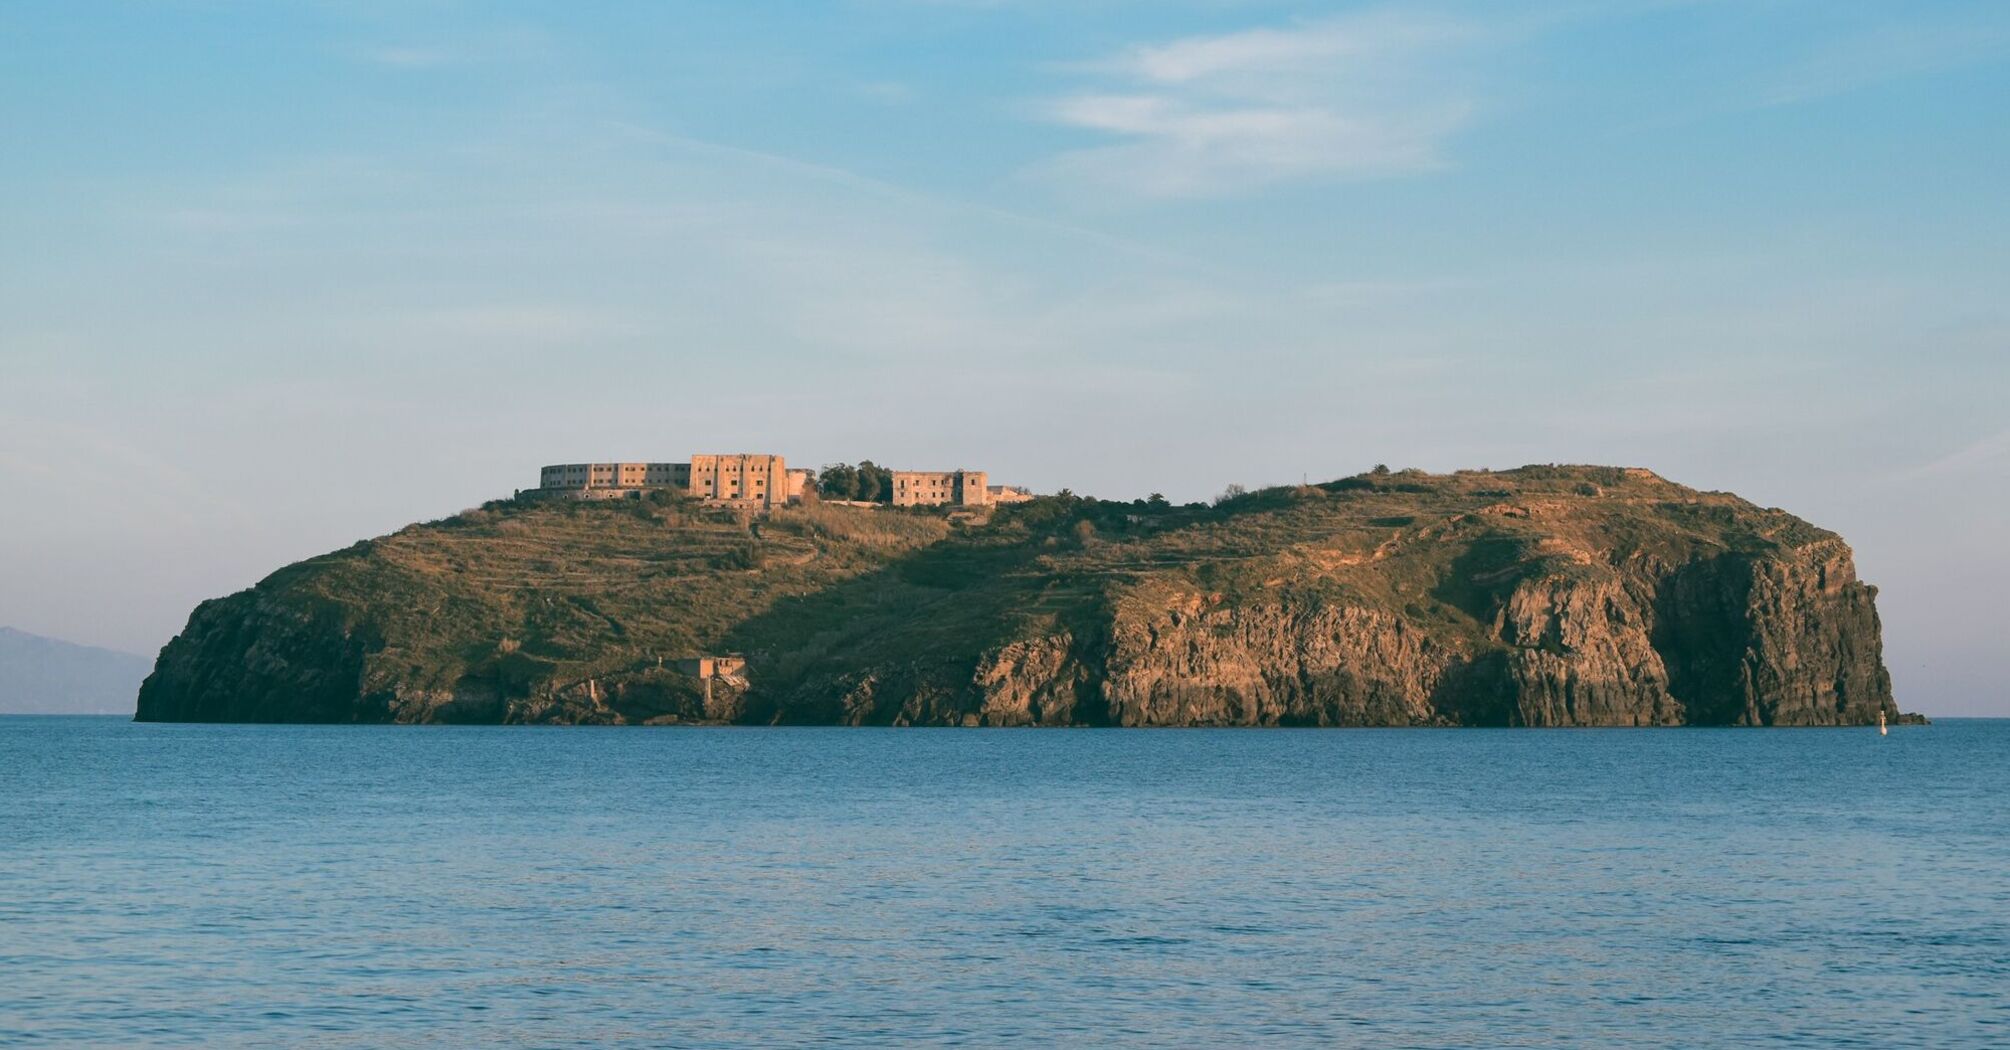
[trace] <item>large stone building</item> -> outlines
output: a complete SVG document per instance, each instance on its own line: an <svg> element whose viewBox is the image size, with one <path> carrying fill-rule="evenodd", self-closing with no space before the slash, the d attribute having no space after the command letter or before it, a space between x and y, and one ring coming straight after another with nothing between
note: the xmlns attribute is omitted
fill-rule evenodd
<svg viewBox="0 0 2010 1050"><path fill-rule="evenodd" d="M698 498L731 502L749 502L772 506L788 502L790 497L788 473L783 456L761 454L707 455L692 455L689 465L688 491Z"/></svg>
<svg viewBox="0 0 2010 1050"><path fill-rule="evenodd" d="M649 489L675 489L705 500L773 507L800 497L800 481L793 478L782 456L763 454L698 454L685 463L623 462L550 465L540 471L540 489L548 494L582 498L629 498Z"/></svg>
<svg viewBox="0 0 2010 1050"><path fill-rule="evenodd" d="M955 506L983 506L991 503L991 495L986 483L987 474L982 471L891 471L893 493L891 502L896 506L946 505Z"/></svg>

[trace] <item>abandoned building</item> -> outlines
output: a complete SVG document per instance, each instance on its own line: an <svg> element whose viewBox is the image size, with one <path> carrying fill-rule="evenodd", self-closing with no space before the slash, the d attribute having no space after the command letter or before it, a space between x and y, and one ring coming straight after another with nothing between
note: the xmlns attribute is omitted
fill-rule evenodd
<svg viewBox="0 0 2010 1050"><path fill-rule="evenodd" d="M743 453L739 454L695 454L686 462L618 462L559 464L542 467L537 494L552 498L589 499L635 498L652 489L676 490L705 501L768 508L799 502L816 487L816 471L802 468L789 469L781 455ZM893 506L979 507L1033 499L1032 493L1024 488L988 485L986 471L891 471Z"/></svg>
<svg viewBox="0 0 2010 1050"><path fill-rule="evenodd" d="M982 471L897 471L891 471L893 505L898 506L982 506L990 503L990 491L986 484L986 473Z"/></svg>
<svg viewBox="0 0 2010 1050"><path fill-rule="evenodd" d="M747 660L740 654L735 653L723 655L704 655L676 660L676 671L691 677L706 680L716 677L737 678L743 676Z"/></svg>
<svg viewBox="0 0 2010 1050"><path fill-rule="evenodd" d="M804 486L813 475L809 470L789 470L780 455L744 454L696 454L687 462L628 462L545 465L540 471L540 490L546 494L588 499L632 497L651 489L674 489L708 501L771 507L799 500Z"/></svg>

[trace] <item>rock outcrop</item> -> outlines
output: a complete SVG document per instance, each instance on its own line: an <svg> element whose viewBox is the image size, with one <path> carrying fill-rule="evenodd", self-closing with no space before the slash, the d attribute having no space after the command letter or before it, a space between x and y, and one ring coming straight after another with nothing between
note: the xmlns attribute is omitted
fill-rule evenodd
<svg viewBox="0 0 2010 1050"><path fill-rule="evenodd" d="M167 720L642 723L711 722L925 725L1575 726L1836 725L1899 719L1882 659L1874 589L1858 580L1845 542L1784 513L1615 468L1534 467L1499 473L1370 475L1184 509L1051 498L1002 511L989 523L955 526L929 514L830 507L778 512L754 534L731 515L685 508L670 516L603 508L498 507L288 568L250 591L201 605L141 691L140 718ZM730 650L747 654L746 677L694 679L675 670L683 656ZM579 529L602 540L591 555L575 540Z"/></svg>

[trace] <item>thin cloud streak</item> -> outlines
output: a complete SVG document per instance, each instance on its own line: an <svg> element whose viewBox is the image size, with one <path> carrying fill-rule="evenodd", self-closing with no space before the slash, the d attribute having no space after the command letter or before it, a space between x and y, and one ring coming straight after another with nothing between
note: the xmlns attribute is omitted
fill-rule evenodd
<svg viewBox="0 0 2010 1050"><path fill-rule="evenodd" d="M2004 430L1969 444L1947 454L1904 471L1898 477L1901 481L1961 474L1981 469L2000 462L2010 461L2010 430Z"/></svg>
<svg viewBox="0 0 2010 1050"><path fill-rule="evenodd" d="M1997 26L1956 21L1937 25L1902 24L1877 26L1872 30L1830 40L1803 57L1779 70L1754 103L1759 108L1785 106L1814 101L1891 81L1942 72L2010 55L2010 32Z"/></svg>
<svg viewBox="0 0 2010 1050"><path fill-rule="evenodd" d="M1159 45L1135 45L1116 57L1087 65L1088 69L1173 85L1220 77L1261 77L1326 72L1335 60L1372 61L1399 52L1470 39L1476 30L1469 24L1434 16L1382 12L1308 24L1292 29L1261 28L1213 36L1186 38Z"/></svg>
<svg viewBox="0 0 2010 1050"><path fill-rule="evenodd" d="M939 195L860 174L840 167L761 150L670 133L629 121L609 120L605 125L633 138L699 154L711 154L759 164L776 170L948 213L958 213L1060 235L1148 262L1171 265L1196 272L1213 272L1213 266L1201 260L1140 243L1094 229L992 205Z"/></svg>
<svg viewBox="0 0 2010 1050"><path fill-rule="evenodd" d="M1441 67L1485 33L1470 23L1391 11L1363 14L1280 29L1265 28L1130 47L1113 56L1069 67L1102 83L1050 102L1039 111L1046 121L1112 137L1115 143L1066 152L1030 169L1035 178L1154 198L1222 196L1288 180L1374 178L1433 171L1444 166L1442 144L1467 123L1477 105Z"/></svg>
<svg viewBox="0 0 2010 1050"><path fill-rule="evenodd" d="M452 39L421 42L412 40L377 43L337 48L339 53L360 64L414 72L499 63L523 63L547 61L557 56L558 50L552 35L528 24L516 24L456 35Z"/></svg>

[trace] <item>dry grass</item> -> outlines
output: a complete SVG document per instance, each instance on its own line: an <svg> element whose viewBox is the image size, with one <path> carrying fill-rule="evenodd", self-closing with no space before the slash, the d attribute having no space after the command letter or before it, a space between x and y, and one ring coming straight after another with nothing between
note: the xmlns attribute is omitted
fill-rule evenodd
<svg viewBox="0 0 2010 1050"><path fill-rule="evenodd" d="M1616 468L1533 467L1441 476L1402 472L1254 492L1203 510L1051 499L1000 509L989 523L961 525L933 513L818 505L782 509L763 519L691 503L499 504L418 526L282 570L260 586L266 600L336 612L349 627L379 641L371 674L412 687L444 687L471 676L527 689L651 668L662 660L721 649L764 653L768 678L825 673L866 662L973 661L988 646L1059 630L1094 630L1114 607L1188 600L1248 603L1329 598L1395 609L1443 636L1481 637L1478 615L1498 582L1531 572L1597 572L1628 558L1682 559L1701 549L1767 549L1835 539L1789 515Z"/></svg>

